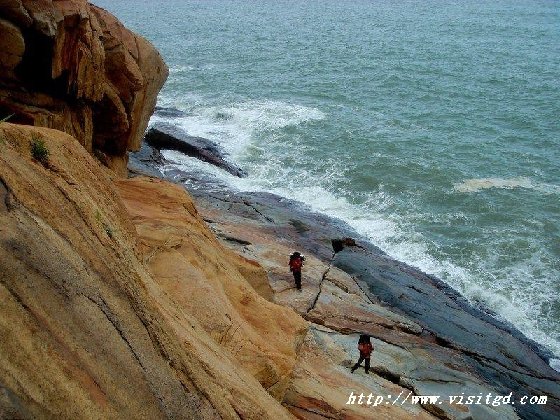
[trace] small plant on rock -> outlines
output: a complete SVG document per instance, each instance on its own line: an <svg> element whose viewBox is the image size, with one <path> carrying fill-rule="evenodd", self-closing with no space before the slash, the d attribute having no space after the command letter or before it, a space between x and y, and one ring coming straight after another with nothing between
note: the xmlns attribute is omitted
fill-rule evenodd
<svg viewBox="0 0 560 420"><path fill-rule="evenodd" d="M15 114L12 114L0 119L0 124L5 122ZM4 138L2 137L0 137L0 144L4 144L5 142Z"/></svg>
<svg viewBox="0 0 560 420"><path fill-rule="evenodd" d="M31 149L32 157L39 162L44 166L48 165L49 150L47 148L44 141L40 138L34 137L31 143Z"/></svg>
<svg viewBox="0 0 560 420"><path fill-rule="evenodd" d="M0 118L0 123L6 122L9 119L16 114L11 114L7 116L1 119Z"/></svg>
<svg viewBox="0 0 560 420"><path fill-rule="evenodd" d="M104 225L104 229L106 233L110 239L113 239L114 235L114 231L113 230L109 225L105 224Z"/></svg>

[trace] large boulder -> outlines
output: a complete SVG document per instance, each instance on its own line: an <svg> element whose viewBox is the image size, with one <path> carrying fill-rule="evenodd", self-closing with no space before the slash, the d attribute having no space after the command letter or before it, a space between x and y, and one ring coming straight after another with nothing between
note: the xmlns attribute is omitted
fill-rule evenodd
<svg viewBox="0 0 560 420"><path fill-rule="evenodd" d="M127 152L139 149L150 116L154 109L158 91L167 78L168 70L159 53L144 39L128 30L114 17L107 12L82 0L55 1L1 0L0 6L0 118L14 113L9 121L58 129L76 137L83 146L120 174L126 174Z"/></svg>

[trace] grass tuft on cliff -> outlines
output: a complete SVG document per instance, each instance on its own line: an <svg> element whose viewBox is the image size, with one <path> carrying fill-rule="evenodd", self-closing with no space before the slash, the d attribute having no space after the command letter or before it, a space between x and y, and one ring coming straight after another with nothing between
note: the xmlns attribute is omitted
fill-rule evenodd
<svg viewBox="0 0 560 420"><path fill-rule="evenodd" d="M39 162L44 166L47 166L48 164L49 151L44 142L41 138L34 137L31 142L31 153L33 158Z"/></svg>
<svg viewBox="0 0 560 420"><path fill-rule="evenodd" d="M104 225L104 229L109 238L112 239L114 238L114 232L112 228L109 225L105 224Z"/></svg>
<svg viewBox="0 0 560 420"><path fill-rule="evenodd" d="M16 114L11 114L7 116L1 119L0 118L0 123L6 122L9 119L15 115Z"/></svg>
<svg viewBox="0 0 560 420"><path fill-rule="evenodd" d="M12 114L0 119L0 124L5 122L13 116L15 114ZM5 143L5 141L3 137L0 137L0 145Z"/></svg>

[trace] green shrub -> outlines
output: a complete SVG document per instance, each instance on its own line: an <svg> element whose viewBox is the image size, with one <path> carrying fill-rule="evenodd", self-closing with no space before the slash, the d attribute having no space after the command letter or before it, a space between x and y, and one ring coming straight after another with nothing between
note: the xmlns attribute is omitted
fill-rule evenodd
<svg viewBox="0 0 560 420"><path fill-rule="evenodd" d="M33 138L31 145L31 149L32 157L39 162L45 166L49 165L48 164L49 151L46 146L43 140L39 138Z"/></svg>

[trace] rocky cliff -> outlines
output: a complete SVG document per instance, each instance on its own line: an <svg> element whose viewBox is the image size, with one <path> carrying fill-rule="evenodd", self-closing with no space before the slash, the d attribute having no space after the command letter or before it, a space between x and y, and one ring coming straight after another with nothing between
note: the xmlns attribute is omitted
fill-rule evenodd
<svg viewBox="0 0 560 420"><path fill-rule="evenodd" d="M11 122L54 128L72 135L89 151L94 153L103 163L122 175L126 174L127 151L138 149L155 104L157 94L167 77L168 70L159 54L146 40L123 27L113 16L83 0L54 1L50 0L0 0L0 118L13 114Z"/></svg>
<svg viewBox="0 0 560 420"><path fill-rule="evenodd" d="M123 175L128 151L138 148L158 91L168 72L158 54L148 43L121 26L112 16L84 1L0 0L0 113L14 114L9 123L0 122L0 418L118 418L381 419L435 418L478 419L556 418L560 408L560 375L546 364L546 355L511 328L474 309L440 281L393 260L365 242L346 239L348 231L332 219L308 213L295 204L271 195L239 194L214 186L193 191L194 200L178 185L151 177L117 178L100 165L100 161ZM511 393L517 402L523 396L547 396L546 405L451 404L449 396ZM372 373L349 372L357 355L356 340L361 332L373 336ZM294 290L286 256L296 248L307 254L303 292ZM147 150L136 166L158 174L157 151ZM384 397L379 405L347 404L350 394ZM442 400L411 403L412 396L437 394ZM169 179L197 181L191 174L168 172ZM145 168L155 155L154 167Z"/></svg>
<svg viewBox="0 0 560 420"><path fill-rule="evenodd" d="M57 130L1 123L0 132L0 338L0 418L292 418L371 418L372 407L345 404L350 392L400 393L409 390L381 375L351 375L345 353L353 353L352 327L341 335L316 323L310 325L304 319L310 312L318 323L323 316L320 309L326 294L309 309L315 299L316 285L297 296L288 286L283 258L290 244L274 245L281 238L261 231L262 226L237 224L247 238L260 244L259 264L250 254L232 250L219 241L182 187L162 180L142 177L114 181L74 138ZM376 418L432 418L431 414L418 405L375 407ZM345 273L334 270L324 279L347 290L359 305L369 304ZM401 316L381 310L377 318L363 317L359 322L385 321L416 332L419 327ZM330 271L324 263L310 255L308 279ZM351 299L339 309L353 320Z"/></svg>
<svg viewBox="0 0 560 420"><path fill-rule="evenodd" d="M167 183L139 179L120 182L116 188L99 165L74 138L55 130L2 124L0 130L0 348L0 418L226 418L289 417L278 401L284 397L306 329L305 323L292 311L267 301L270 293L262 267L223 248L211 234L183 190ZM40 159L33 151L33 142L41 141L49 157Z"/></svg>

